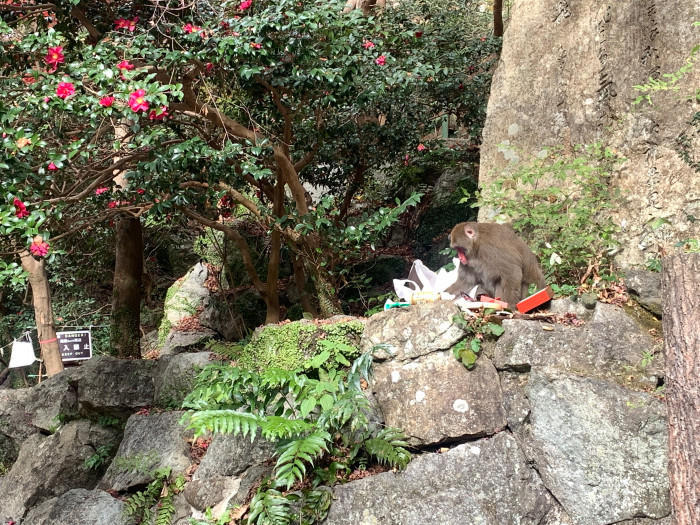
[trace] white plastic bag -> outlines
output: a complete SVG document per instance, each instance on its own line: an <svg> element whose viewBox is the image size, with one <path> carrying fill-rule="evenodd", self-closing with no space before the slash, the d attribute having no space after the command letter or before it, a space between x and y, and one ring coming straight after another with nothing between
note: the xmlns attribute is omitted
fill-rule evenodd
<svg viewBox="0 0 700 525"><path fill-rule="evenodd" d="M457 281L459 265L459 259L453 258L454 269L451 271L446 271L443 267L436 273L423 264L421 260L415 260L412 266L407 279L402 280L398 279L393 280L395 291L400 300L410 302L411 294L417 291L426 292L443 292Z"/></svg>
<svg viewBox="0 0 700 525"><path fill-rule="evenodd" d="M12 345L12 351L8 368L17 368L31 365L36 359L34 352L33 344L31 342L23 341L17 341L15 340Z"/></svg>

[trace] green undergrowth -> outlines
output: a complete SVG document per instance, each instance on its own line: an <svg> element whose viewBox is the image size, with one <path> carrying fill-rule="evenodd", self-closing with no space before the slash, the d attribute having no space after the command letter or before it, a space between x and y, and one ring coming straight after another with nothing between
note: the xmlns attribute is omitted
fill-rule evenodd
<svg viewBox="0 0 700 525"><path fill-rule="evenodd" d="M303 320L281 325L270 325L262 328L246 346L239 343L212 342L207 346L210 351L231 358L240 367L261 372L271 367L289 370L314 368L314 363L320 360L329 368L348 367L351 361L360 355L359 342L364 326L361 321L349 321L323 325L319 325Z"/></svg>
<svg viewBox="0 0 700 525"><path fill-rule="evenodd" d="M390 468L403 469L411 459L402 430L379 425L362 387L369 379L372 358L370 353L361 354L347 367L340 368L329 350L325 349L293 371L270 367L261 372L236 366L219 364L206 367L198 377L196 385L183 404L188 411L182 420L199 436L211 432L248 436L253 439L259 436L275 444L276 462L271 475L262 481L249 506L247 517L242 523L261 525L271 523L289 523L310 524L323 522L331 503L331 486L349 479L350 474L371 464L382 464ZM291 333L303 338L309 331L306 326L303 330L292 329Z"/></svg>

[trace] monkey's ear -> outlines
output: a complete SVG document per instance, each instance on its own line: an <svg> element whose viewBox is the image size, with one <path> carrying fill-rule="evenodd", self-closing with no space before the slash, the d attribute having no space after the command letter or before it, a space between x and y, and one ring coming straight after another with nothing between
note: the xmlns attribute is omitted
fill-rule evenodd
<svg viewBox="0 0 700 525"><path fill-rule="evenodd" d="M467 226L464 227L464 232L467 237L472 239L476 236L476 232L474 228Z"/></svg>

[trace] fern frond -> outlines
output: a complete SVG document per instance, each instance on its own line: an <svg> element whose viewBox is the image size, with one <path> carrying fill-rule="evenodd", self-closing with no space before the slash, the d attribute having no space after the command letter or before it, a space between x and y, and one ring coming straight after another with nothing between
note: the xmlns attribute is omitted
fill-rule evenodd
<svg viewBox="0 0 700 525"><path fill-rule="evenodd" d="M172 518L175 514L175 510L172 493L171 492L168 496L163 498L160 503L158 507L156 516L155 525L171 525Z"/></svg>
<svg viewBox="0 0 700 525"><path fill-rule="evenodd" d="M359 390L350 389L335 398L333 405L326 410L322 411L318 419L318 425L333 432L340 429L350 422L350 426L353 431L358 428L362 428L368 425L369 402L363 393Z"/></svg>
<svg viewBox="0 0 700 525"><path fill-rule="evenodd" d="M269 416L260 420L260 425L263 437L271 441L276 441L280 439L286 439L305 434L313 428L313 425L303 420L293 420L278 416Z"/></svg>
<svg viewBox="0 0 700 525"><path fill-rule="evenodd" d="M248 435L253 439L257 432L260 422L260 418L253 414L239 412L232 410L208 410L192 413L189 417L188 428L195 430L195 438L209 431L216 433L231 434L237 435L241 433L244 437Z"/></svg>
<svg viewBox="0 0 700 525"><path fill-rule="evenodd" d="M361 379L369 380L371 376L371 366L373 362L373 358L371 353L364 353L353 361L352 365L348 374L347 381L350 386L359 391L361 390Z"/></svg>
<svg viewBox="0 0 700 525"><path fill-rule="evenodd" d="M326 517L332 501L332 491L327 487L319 487L319 488L308 490L303 492L301 509L303 517L308 519L310 523L321 523Z"/></svg>
<svg viewBox="0 0 700 525"><path fill-rule="evenodd" d="M288 488L292 486L295 482L303 479L306 472L306 463L313 465L314 460L323 452L328 450L328 445L331 440L331 435L324 431L317 431L307 436L291 441L278 447L279 458L275 467L275 474L278 485L284 485Z"/></svg>
<svg viewBox="0 0 700 525"><path fill-rule="evenodd" d="M364 447L366 451L377 459L380 463L401 469L405 468L411 459L411 455L409 451L404 448L408 445L402 432L398 429L388 427L381 430L375 438L368 439L364 443Z"/></svg>
<svg viewBox="0 0 700 525"><path fill-rule="evenodd" d="M278 491L270 488L263 491L257 492L251 501L247 521L247 525L288 525L291 521L292 517L289 500Z"/></svg>

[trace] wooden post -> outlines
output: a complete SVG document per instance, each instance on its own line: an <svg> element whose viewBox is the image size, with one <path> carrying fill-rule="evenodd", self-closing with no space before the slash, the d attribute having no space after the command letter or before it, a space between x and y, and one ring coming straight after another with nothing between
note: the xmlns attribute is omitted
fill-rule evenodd
<svg viewBox="0 0 700 525"><path fill-rule="evenodd" d="M43 258L36 258L27 251L20 252L21 265L27 273L32 292L34 310L41 355L48 375L52 376L62 371L63 367L56 334L50 296L50 290Z"/></svg>
<svg viewBox="0 0 700 525"><path fill-rule="evenodd" d="M673 525L700 525L700 253L671 256L663 260L662 286L664 299L662 320L666 363L665 384L669 432L669 469Z"/></svg>

